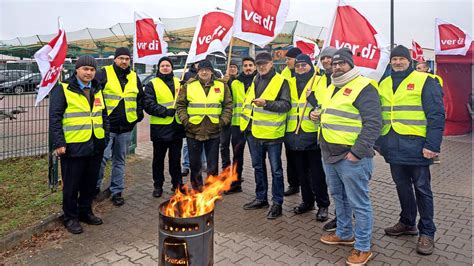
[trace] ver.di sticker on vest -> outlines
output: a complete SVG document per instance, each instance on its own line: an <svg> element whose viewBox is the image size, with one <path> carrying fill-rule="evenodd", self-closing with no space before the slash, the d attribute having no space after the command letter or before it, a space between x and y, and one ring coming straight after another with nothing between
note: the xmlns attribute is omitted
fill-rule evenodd
<svg viewBox="0 0 474 266"><path fill-rule="evenodd" d="M221 92L220 88L216 87L214 89L215 93L221 93Z"/></svg>
<svg viewBox="0 0 474 266"><path fill-rule="evenodd" d="M352 90L353 89L347 88L346 88L343 93L344 96L349 96L351 94Z"/></svg>
<svg viewBox="0 0 474 266"><path fill-rule="evenodd" d="M414 83L411 83L407 84L407 90L414 90L415 86Z"/></svg>
<svg viewBox="0 0 474 266"><path fill-rule="evenodd" d="M102 107L102 103L100 98L95 98L94 102L94 106L97 107Z"/></svg>

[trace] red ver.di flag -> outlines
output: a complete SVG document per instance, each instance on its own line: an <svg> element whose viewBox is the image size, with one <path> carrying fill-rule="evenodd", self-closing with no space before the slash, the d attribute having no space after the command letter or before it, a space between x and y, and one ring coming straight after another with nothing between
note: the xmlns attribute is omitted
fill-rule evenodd
<svg viewBox="0 0 474 266"><path fill-rule="evenodd" d="M414 40L412 40L412 52L411 50L412 55L412 59L418 62L424 62L423 51L422 47Z"/></svg>
<svg viewBox="0 0 474 266"><path fill-rule="evenodd" d="M262 47L271 42L282 30L288 14L290 0L237 0L236 2L234 22L234 37L241 39Z"/></svg>
<svg viewBox="0 0 474 266"><path fill-rule="evenodd" d="M442 19L436 18L435 35L435 54L438 55L466 55L466 54L470 47L472 40L471 36L462 29L455 25Z"/></svg>
<svg viewBox="0 0 474 266"><path fill-rule="evenodd" d="M187 63L193 63L205 59L208 54L215 52L220 52L225 54L225 49L229 44L232 37L232 33L233 17L230 13L221 11L211 11L200 16L191 45L187 59Z"/></svg>
<svg viewBox="0 0 474 266"><path fill-rule="evenodd" d="M164 40L164 24L159 19L155 20L150 16L142 12L134 12L135 22L134 46L133 53L134 63L140 63L152 65L157 64L157 63L161 57L166 56L167 52L167 44Z"/></svg>
<svg viewBox="0 0 474 266"><path fill-rule="evenodd" d="M47 96L50 91L54 86L60 77L63 66L67 53L67 46L66 33L63 28L60 20L58 17L59 29L58 34L46 45L44 46L33 55L38 65L42 77L41 82L39 86L39 90L36 99L35 106L43 99Z"/></svg>
<svg viewBox="0 0 474 266"><path fill-rule="evenodd" d="M319 55L320 51L318 46L316 42L310 40L302 37L296 36L294 36L293 41L293 46L299 48L302 52L303 54L307 54L311 59L314 65L315 62L315 58Z"/></svg>
<svg viewBox="0 0 474 266"><path fill-rule="evenodd" d="M338 49L345 47L352 50L355 65L359 67L361 74L369 78L379 81L383 74L389 61L390 53L389 49L390 45L388 41L379 33L375 29L367 19L353 7L342 2L339 2L329 33L325 47L330 45Z"/></svg>

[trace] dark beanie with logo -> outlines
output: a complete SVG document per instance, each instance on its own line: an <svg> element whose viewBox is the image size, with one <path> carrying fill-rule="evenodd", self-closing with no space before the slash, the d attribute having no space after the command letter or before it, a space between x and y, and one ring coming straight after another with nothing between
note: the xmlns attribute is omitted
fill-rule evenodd
<svg viewBox="0 0 474 266"><path fill-rule="evenodd" d="M86 55L82 55L84 56L80 56L76 62L75 67L75 69L77 69L83 66L87 66L94 67L96 70L97 68L97 62L92 56Z"/></svg>
<svg viewBox="0 0 474 266"><path fill-rule="evenodd" d="M341 48L335 52L332 58L332 61L333 63L339 60L341 60L347 62L351 67L352 69L354 66L353 55L351 50L347 48Z"/></svg>

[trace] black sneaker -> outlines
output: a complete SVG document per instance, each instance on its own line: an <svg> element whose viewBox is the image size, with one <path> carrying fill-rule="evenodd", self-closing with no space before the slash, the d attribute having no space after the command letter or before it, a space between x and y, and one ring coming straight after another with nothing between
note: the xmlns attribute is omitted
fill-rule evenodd
<svg viewBox="0 0 474 266"><path fill-rule="evenodd" d="M322 222L327 221L328 219L328 208L326 207L323 207L319 208L317 213L316 216L316 220Z"/></svg>
<svg viewBox="0 0 474 266"><path fill-rule="evenodd" d="M271 220L280 217L282 214L282 206L278 204L273 204L270 209L267 215L267 219Z"/></svg>
<svg viewBox="0 0 474 266"><path fill-rule="evenodd" d="M336 231L337 225L337 219L335 218L324 225L323 228L324 231L331 232Z"/></svg>
<svg viewBox="0 0 474 266"><path fill-rule="evenodd" d="M156 198L158 198L162 196L163 190L162 188L155 188L153 191L152 196Z"/></svg>
<svg viewBox="0 0 474 266"><path fill-rule="evenodd" d="M82 226L80 224L78 220L79 219L72 219L65 222L64 223L65 228L71 233L74 234L79 234L83 232Z"/></svg>
<svg viewBox="0 0 474 266"><path fill-rule="evenodd" d="M81 216L79 217L79 221L83 222L90 225L99 225L103 224L103 223L102 219L92 214L88 214L88 215Z"/></svg>
<svg viewBox="0 0 474 266"><path fill-rule="evenodd" d="M242 192L242 188L241 185L234 185L236 186L231 186L231 188L227 191L226 191L223 193L227 195L230 194Z"/></svg>
<svg viewBox="0 0 474 266"><path fill-rule="evenodd" d="M288 196L293 195L299 193L299 187L289 186L287 190L284 192L284 196Z"/></svg>
<svg viewBox="0 0 474 266"><path fill-rule="evenodd" d="M187 176L189 174L190 170L187 168L183 168L181 174L183 176Z"/></svg>
<svg viewBox="0 0 474 266"><path fill-rule="evenodd" d="M418 231L416 227L417 226L407 226L400 222L399 222L392 227L384 228L385 234L392 236L407 235L418 235Z"/></svg>
<svg viewBox="0 0 474 266"><path fill-rule="evenodd" d="M246 204L244 204L243 209L246 210L250 210L266 208L269 206L268 201L264 201L255 199L255 200Z"/></svg>
<svg viewBox="0 0 474 266"><path fill-rule="evenodd" d="M123 197L122 198L122 194L123 193L119 192L113 195L112 196L111 200L113 204L113 205L117 206L121 206L125 204L125 201Z"/></svg>

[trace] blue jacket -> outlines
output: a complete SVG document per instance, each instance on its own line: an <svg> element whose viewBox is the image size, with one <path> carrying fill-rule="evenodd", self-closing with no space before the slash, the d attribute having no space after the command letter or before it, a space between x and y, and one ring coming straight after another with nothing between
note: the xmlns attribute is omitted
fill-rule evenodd
<svg viewBox="0 0 474 266"><path fill-rule="evenodd" d="M427 130L426 137L422 137L409 135L400 135L391 128L387 135L379 137L376 143L378 151L383 155L386 162L391 164L414 165L429 165L433 160L424 158L422 150L425 148L434 152L440 152L441 143L444 129L445 115L443 100L442 89L433 78L428 77L422 90L422 105L427 121ZM401 82L414 70L410 67L408 70L401 72L392 72L391 75L393 82L393 90L395 91Z"/></svg>

